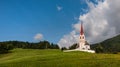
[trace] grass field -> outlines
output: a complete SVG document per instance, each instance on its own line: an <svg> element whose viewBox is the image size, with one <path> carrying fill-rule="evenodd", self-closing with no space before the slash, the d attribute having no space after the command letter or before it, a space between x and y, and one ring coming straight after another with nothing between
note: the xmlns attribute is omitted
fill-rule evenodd
<svg viewBox="0 0 120 67"><path fill-rule="evenodd" d="M62 52L59 50L55 50L49 49L45 50L25 49L15 49L10 52L12 53L4 54L0 54L0 67L120 67L120 54L94 54L82 52Z"/></svg>

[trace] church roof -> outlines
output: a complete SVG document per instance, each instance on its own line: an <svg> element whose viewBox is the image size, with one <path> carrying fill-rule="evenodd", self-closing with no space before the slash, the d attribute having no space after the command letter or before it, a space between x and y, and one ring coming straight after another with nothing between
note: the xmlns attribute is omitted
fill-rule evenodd
<svg viewBox="0 0 120 67"><path fill-rule="evenodd" d="M85 41L85 45L91 45L86 41Z"/></svg>

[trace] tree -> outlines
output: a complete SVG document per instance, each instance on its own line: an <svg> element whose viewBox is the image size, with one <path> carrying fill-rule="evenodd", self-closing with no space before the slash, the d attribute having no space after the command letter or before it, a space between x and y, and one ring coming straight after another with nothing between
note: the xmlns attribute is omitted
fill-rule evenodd
<svg viewBox="0 0 120 67"><path fill-rule="evenodd" d="M59 49L59 46L56 44L51 43L50 48L53 49Z"/></svg>
<svg viewBox="0 0 120 67"><path fill-rule="evenodd" d="M104 51L103 52L103 48L100 43L95 49L96 53L103 53Z"/></svg>
<svg viewBox="0 0 120 67"><path fill-rule="evenodd" d="M67 50L67 48L66 47L62 47L61 50Z"/></svg>
<svg viewBox="0 0 120 67"><path fill-rule="evenodd" d="M11 51L13 49L13 45L11 44L2 44L4 43L0 44L0 54L4 53L8 53L10 49Z"/></svg>
<svg viewBox="0 0 120 67"><path fill-rule="evenodd" d="M78 46L78 44L76 43L74 44L73 45L68 48L70 49L76 49Z"/></svg>

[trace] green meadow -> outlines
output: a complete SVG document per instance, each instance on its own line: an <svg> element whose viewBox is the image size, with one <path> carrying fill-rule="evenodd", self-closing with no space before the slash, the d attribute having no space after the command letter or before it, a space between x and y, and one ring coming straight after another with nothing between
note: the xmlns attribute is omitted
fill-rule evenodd
<svg viewBox="0 0 120 67"><path fill-rule="evenodd" d="M15 50L11 50L11 52L7 54L0 54L0 67L119 67L120 65L120 54L94 54L83 52L63 52L59 50L51 49L40 50L38 49L13 49Z"/></svg>

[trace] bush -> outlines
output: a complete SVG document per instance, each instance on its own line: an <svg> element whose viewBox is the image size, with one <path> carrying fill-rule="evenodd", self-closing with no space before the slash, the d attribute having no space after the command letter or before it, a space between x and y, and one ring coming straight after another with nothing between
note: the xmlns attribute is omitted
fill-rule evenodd
<svg viewBox="0 0 120 67"><path fill-rule="evenodd" d="M0 44L0 54L7 53L8 53L9 50L13 49L13 48L12 44Z"/></svg>

